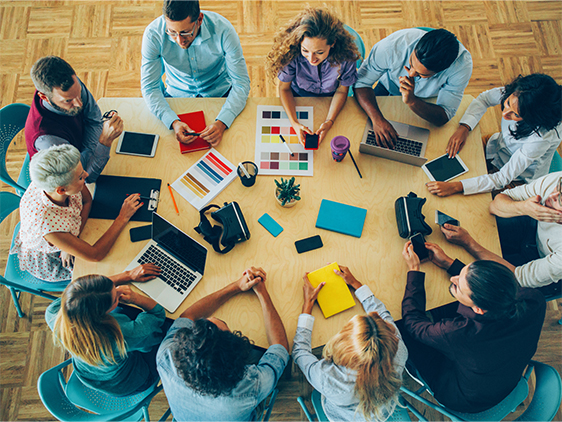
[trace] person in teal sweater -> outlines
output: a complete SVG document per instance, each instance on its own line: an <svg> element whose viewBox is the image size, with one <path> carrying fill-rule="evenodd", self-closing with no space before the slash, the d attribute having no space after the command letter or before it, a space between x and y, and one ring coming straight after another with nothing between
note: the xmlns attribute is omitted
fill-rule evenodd
<svg viewBox="0 0 562 422"><path fill-rule="evenodd" d="M155 357L157 349L163 338L163 328L166 318L165 309L152 299L137 293L124 283L131 281L148 281L160 273L159 268L152 264L145 264L132 270L110 277L99 275L90 275L81 277L70 283L59 298L46 309L46 321L53 332L54 341L70 352L73 360L74 370L81 381L88 386L115 396L125 396L144 391L158 379ZM136 316L124 306L119 304L132 304L142 309Z"/></svg>

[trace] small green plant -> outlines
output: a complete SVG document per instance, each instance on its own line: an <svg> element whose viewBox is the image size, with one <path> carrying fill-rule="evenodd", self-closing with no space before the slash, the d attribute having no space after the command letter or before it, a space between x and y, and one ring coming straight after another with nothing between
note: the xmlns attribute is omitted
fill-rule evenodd
<svg viewBox="0 0 562 422"><path fill-rule="evenodd" d="M275 181L277 188L277 197L281 202L282 207L287 203L289 203L293 200L297 201L301 199L299 195L300 191L300 185L294 185L295 179L293 176L291 179L284 180L282 177L280 183L277 179Z"/></svg>

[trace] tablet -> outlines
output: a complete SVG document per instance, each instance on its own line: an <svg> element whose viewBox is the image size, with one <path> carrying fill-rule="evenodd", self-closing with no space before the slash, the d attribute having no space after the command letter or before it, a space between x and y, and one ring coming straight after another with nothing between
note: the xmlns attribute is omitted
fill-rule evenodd
<svg viewBox="0 0 562 422"><path fill-rule="evenodd" d="M453 158L449 159L447 154L445 154L431 161L425 163L422 168L426 174L427 174L431 181L441 181L446 182L468 172L468 168L458 154Z"/></svg>
<svg viewBox="0 0 562 422"><path fill-rule="evenodd" d="M148 157L154 157L158 142L159 135L124 131L120 137L116 149L115 153Z"/></svg>

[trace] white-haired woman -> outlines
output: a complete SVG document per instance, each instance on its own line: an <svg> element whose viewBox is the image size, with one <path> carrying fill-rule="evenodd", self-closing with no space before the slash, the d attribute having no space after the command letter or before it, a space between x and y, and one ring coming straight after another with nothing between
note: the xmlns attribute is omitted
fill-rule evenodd
<svg viewBox="0 0 562 422"><path fill-rule="evenodd" d="M49 282L65 281L72 278L73 261L75 256L88 261L100 261L105 257L115 242L118 236L133 215L142 205L138 194L129 196L124 202L119 215L110 227L99 240L92 245L78 238L87 220L92 202L92 197L85 184L88 174L82 167L79 151L73 145L63 144L40 151L32 158L30 165L31 184L20 201L20 232L10 253L17 253L21 269L27 271L37 278Z"/></svg>

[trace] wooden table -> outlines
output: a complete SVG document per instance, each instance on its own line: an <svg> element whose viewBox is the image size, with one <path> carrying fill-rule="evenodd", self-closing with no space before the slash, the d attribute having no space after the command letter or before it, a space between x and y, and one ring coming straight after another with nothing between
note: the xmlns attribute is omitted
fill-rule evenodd
<svg viewBox="0 0 562 422"><path fill-rule="evenodd" d="M447 243L434 222L434 211L438 209L458 219L484 247L499 254L500 250L495 220L488 212L489 194L440 198L431 195L423 185L429 180L421 168L358 153L358 147L367 118L353 97L349 99L326 139L315 153L314 177L298 177L302 199L294 208L280 208L274 197L274 176L260 176L252 188L243 187L238 178L212 202L218 204L235 200L240 204L251 233L251 239L238 245L226 255L216 254L193 229L200 222L197 210L176 193L180 216L176 214L165 183L171 183L206 152L199 152L181 155L173 133L151 114L141 98L103 98L98 102L102 110L118 109L127 130L160 134L160 140L155 158L133 157L113 154L103 174L162 178L162 192L158 213L208 247L209 253L204 278L171 318L176 318L191 304L239 277L244 269L252 265L263 267L267 272L267 287L292 341L302 304L302 275L334 261L349 267L358 280L370 286L375 295L385 303L395 319L401 318L401 302L405 288L407 267L401 255L405 240L399 237L395 220L394 201L412 191L428 199L422 211L434 231L426 240L440 244L449 255L470 263L471 258L463 249ZM257 105L280 105L279 98L249 98L246 107L226 133L217 150L233 163L254 159ZM447 142L472 98L465 96L455 118L442 128L433 127L406 108L399 97L378 98L379 105L387 118L429 128L431 133L426 155L430 159L443 154ZM259 302L251 291L237 296L217 311L216 316L226 321L231 329L241 331L261 346L268 346ZM362 237L358 238L314 228L321 199L328 199L368 209ZM128 229L147 223L131 222L118 239L108 256L100 263L87 262L77 259L73 277L94 273L109 275L122 271L143 247L145 242L130 243ZM429 262L420 267L426 274L428 309L453 301L448 291L449 279L446 273ZM317 306L312 313L317 319L312 340L313 347L324 344L354 315L363 311L358 302L355 307L325 320ZM470 170L466 177L484 174L486 170L479 130L477 126L471 133L461 155ZM208 122L218 114L225 99L168 99L172 109L179 113L203 110ZM353 154L363 175L360 179L350 159L337 163L331 159L329 140L336 135L344 135L351 140ZM297 105L314 105L314 130L326 117L330 98L296 98ZM97 240L110 225L112 221L92 219L87 222L81 237L90 242ZM324 248L298 255L295 249L294 241L320 233L324 243ZM257 221L267 211L285 230L276 238L269 234Z"/></svg>

